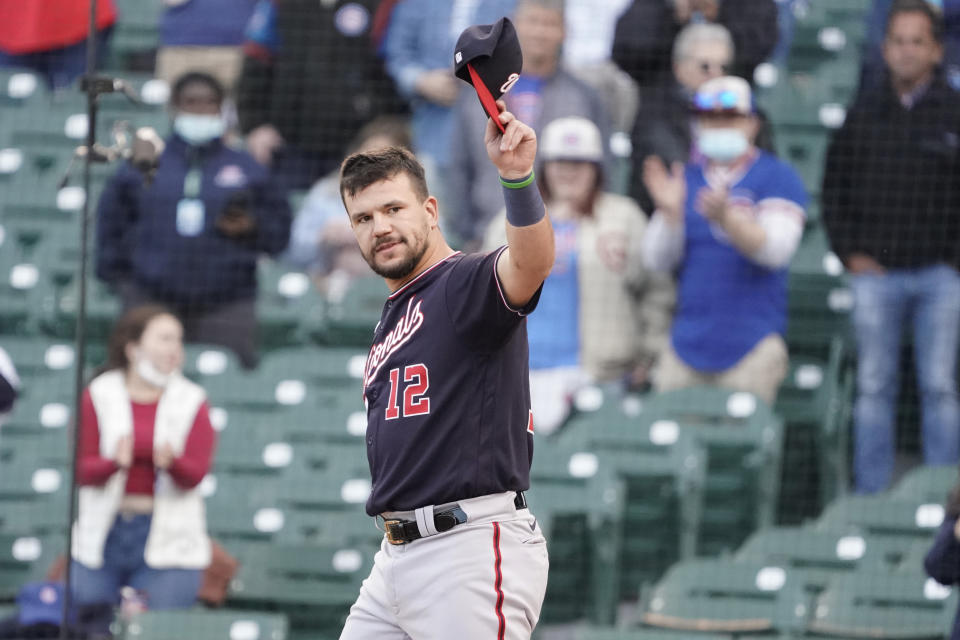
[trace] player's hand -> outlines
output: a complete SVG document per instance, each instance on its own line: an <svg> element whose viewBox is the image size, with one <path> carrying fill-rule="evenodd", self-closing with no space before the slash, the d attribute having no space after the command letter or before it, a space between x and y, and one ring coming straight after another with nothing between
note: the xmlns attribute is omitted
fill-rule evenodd
<svg viewBox="0 0 960 640"><path fill-rule="evenodd" d="M537 147L536 136L532 128L516 119L514 115L506 110L506 103L498 99L497 104L500 109L499 119L506 131L502 134L493 119L488 119L485 135L485 144L489 158L497 168L501 177L508 180L515 180L525 178L533 171Z"/></svg>
<svg viewBox="0 0 960 640"><path fill-rule="evenodd" d="M712 222L722 225L726 219L729 209L728 196L729 198L729 190L725 187L718 189L706 187L700 190L697 194L695 205L695 209Z"/></svg>
<svg viewBox="0 0 960 640"><path fill-rule="evenodd" d="M683 224L684 208L686 197L686 184L683 164L675 161L668 170L662 159L657 156L650 156L645 159L643 167L643 181L655 205L656 209L663 213L672 225L679 226Z"/></svg>
<svg viewBox="0 0 960 640"><path fill-rule="evenodd" d="M284 139L276 128L268 123L257 127L248 134L246 141L246 149L262 166L269 166L272 164L274 151L284 144Z"/></svg>
<svg viewBox="0 0 960 640"><path fill-rule="evenodd" d="M845 263L847 270L853 274L863 274L872 273L880 275L884 274L886 271L884 267L872 257L863 253L855 253L848 256Z"/></svg>
<svg viewBox="0 0 960 640"><path fill-rule="evenodd" d="M170 444L168 442L161 445L154 450L153 459L155 468L166 470L170 467L175 457L173 450Z"/></svg>
<svg viewBox="0 0 960 640"><path fill-rule="evenodd" d="M132 463L133 455L133 440L131 436L124 436L118 440L115 452L114 459L117 465L123 469L129 469Z"/></svg>
<svg viewBox="0 0 960 640"><path fill-rule="evenodd" d="M460 88L458 79L446 69L437 69L422 73L415 82L415 91L429 101L442 106L452 106L458 95Z"/></svg>

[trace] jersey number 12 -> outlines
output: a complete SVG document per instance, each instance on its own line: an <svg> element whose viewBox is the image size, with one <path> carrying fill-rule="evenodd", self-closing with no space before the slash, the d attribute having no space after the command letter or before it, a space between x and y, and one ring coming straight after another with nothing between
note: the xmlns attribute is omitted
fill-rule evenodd
<svg viewBox="0 0 960 640"><path fill-rule="evenodd" d="M424 397L429 387L428 368L421 363L403 367L403 381L406 385L403 391L402 398L403 402L402 409L398 404L400 381L400 368L395 368L389 371L390 385L390 394L385 414L385 420L392 420L401 417L410 417L428 414L430 410L430 398Z"/></svg>

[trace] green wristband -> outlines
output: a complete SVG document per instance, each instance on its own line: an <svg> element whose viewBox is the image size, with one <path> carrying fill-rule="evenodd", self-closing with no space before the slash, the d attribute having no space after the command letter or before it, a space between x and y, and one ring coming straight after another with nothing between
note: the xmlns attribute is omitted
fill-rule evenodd
<svg viewBox="0 0 960 640"><path fill-rule="evenodd" d="M518 181L514 181L506 180L502 177L500 177L500 182L504 187L512 189L520 189L531 185L535 179L535 174L532 170L529 176Z"/></svg>

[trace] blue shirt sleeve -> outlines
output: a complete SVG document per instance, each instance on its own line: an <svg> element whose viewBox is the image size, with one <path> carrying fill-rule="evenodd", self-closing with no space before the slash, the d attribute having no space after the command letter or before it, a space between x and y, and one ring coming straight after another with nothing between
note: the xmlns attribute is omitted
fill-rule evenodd
<svg viewBox="0 0 960 640"><path fill-rule="evenodd" d="M775 159L770 179L764 182L767 186L761 196L760 200L768 198L781 198L795 203L805 211L809 203L809 196L806 188L797 172L790 165Z"/></svg>
<svg viewBox="0 0 960 640"><path fill-rule="evenodd" d="M542 288L522 308L516 309L510 306L505 297L496 270L497 261L505 247L486 254L470 254L465 256L454 265L446 282L445 298L450 319L460 336L475 348L482 350L496 349L524 320L525 316L536 308Z"/></svg>

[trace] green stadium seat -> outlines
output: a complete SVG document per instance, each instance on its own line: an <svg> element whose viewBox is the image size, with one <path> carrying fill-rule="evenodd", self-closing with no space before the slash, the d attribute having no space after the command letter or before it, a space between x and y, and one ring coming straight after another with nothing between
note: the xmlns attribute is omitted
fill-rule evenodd
<svg viewBox="0 0 960 640"><path fill-rule="evenodd" d="M328 295L321 329L314 332L321 341L333 345L355 345L365 349L370 347L374 329L379 321L383 307L389 293L382 279L378 277L355 278L335 296Z"/></svg>
<svg viewBox="0 0 960 640"><path fill-rule="evenodd" d="M881 494L871 495L850 495L839 498L828 506L816 522L816 528L832 530L855 530L867 535L900 537L908 541L920 538L928 540L940 525L944 517L944 508L941 502L926 502L921 499L907 499Z"/></svg>
<svg viewBox="0 0 960 640"><path fill-rule="evenodd" d="M175 611L147 611L137 615L135 619L122 625L121 637L139 640L181 640L188 638L243 640L285 640L288 636L288 621L282 613L247 610L217 610L196 609Z"/></svg>
<svg viewBox="0 0 960 640"><path fill-rule="evenodd" d="M825 158L829 141L829 137L826 132L812 133L805 131L797 131L787 128L775 129L773 136L777 154L781 159L789 163L800 175L809 193L815 197L821 192Z"/></svg>
<svg viewBox="0 0 960 640"><path fill-rule="evenodd" d="M248 545L238 551L237 556L241 561L239 570L232 582L228 600L231 606L236 606L278 609L287 615L294 627L311 629L320 634L335 634L339 632L345 618L359 591L359 586L372 567L374 549L351 547L323 547L311 545Z"/></svg>
<svg viewBox="0 0 960 640"><path fill-rule="evenodd" d="M63 510L53 509L46 501L38 500L8 500L3 502L0 511L0 534L9 535L13 534L40 537L66 535L68 517L65 504Z"/></svg>
<svg viewBox="0 0 960 640"><path fill-rule="evenodd" d="M956 594L921 573L876 575L852 573L837 576L817 598L808 629L816 634L825 633L850 638L942 638L956 610Z"/></svg>
<svg viewBox="0 0 960 640"><path fill-rule="evenodd" d="M266 349L271 349L299 345L305 341L303 335L305 330L306 318L315 317L318 307L322 308L323 301L309 277L303 272L289 269L271 260L262 259L258 267L258 283L257 314L260 327L260 343Z"/></svg>
<svg viewBox="0 0 960 640"><path fill-rule="evenodd" d="M897 484L891 492L892 497L925 502L926 503L946 503L949 492L958 482L958 473L956 465L931 465L929 466L921 466L907 473Z"/></svg>
<svg viewBox="0 0 960 640"><path fill-rule="evenodd" d="M0 533L0 601L12 600L24 583L43 579L50 565L64 547L64 538Z"/></svg>
<svg viewBox="0 0 960 640"><path fill-rule="evenodd" d="M622 560L620 553L624 491L623 482L608 468L586 462L586 468L572 475L568 472L569 457L557 452L553 455L543 450L548 447L538 446L530 489L527 495L528 504L540 523L548 543L551 555L551 572L541 619L545 624L560 623L586 618L598 623L612 623L618 598Z"/></svg>
<svg viewBox="0 0 960 640"><path fill-rule="evenodd" d="M635 598L641 583L655 581L672 562L695 555L703 507L703 495L707 462L705 450L692 433L679 429L654 429L639 416L641 402L638 398L628 397L622 400L608 400L592 411L582 409L569 419L556 441L569 449L566 460L555 461L544 457L544 447L537 443L534 465L534 479L540 464L573 469L577 460L581 463L593 456L604 466L615 471L625 487L625 510L622 521L623 554L620 587L620 598Z"/></svg>
<svg viewBox="0 0 960 640"><path fill-rule="evenodd" d="M878 537L861 535L856 532L815 530L807 527L774 527L756 532L739 548L734 557L737 562L749 562L773 564L792 570L801 571L805 589L816 592L821 592L836 575L856 571L888 572L900 565L911 547L909 539L882 536Z"/></svg>
<svg viewBox="0 0 960 640"><path fill-rule="evenodd" d="M644 400L638 417L643 428L664 435L688 430L706 451L707 466L700 531L697 546L697 554L710 555L735 549L755 528L772 524L776 513L776 503L779 493L784 426L782 419L752 394L709 387L695 387L683 390L649 395Z"/></svg>
<svg viewBox="0 0 960 640"><path fill-rule="evenodd" d="M819 513L822 504L830 501L846 488L848 471L847 454L848 433L847 414L851 390L848 386L847 349L844 339L836 335L831 341L828 358L799 354L791 355L788 373L778 393L775 409L784 419L787 427L779 522L784 523L795 523Z"/></svg>
<svg viewBox="0 0 960 640"><path fill-rule="evenodd" d="M644 625L671 629L717 633L793 632L802 629L810 612L809 600L793 571L784 567L759 563L737 563L721 560L698 559L675 564L648 596L642 616Z"/></svg>
<svg viewBox="0 0 960 640"><path fill-rule="evenodd" d="M23 107L31 107L41 104L50 99L49 89L43 77L30 69L13 67L0 68L0 109L5 110Z"/></svg>

